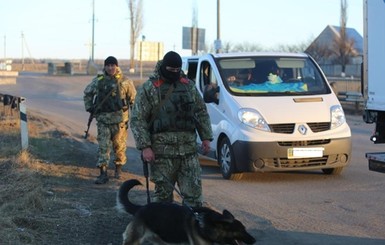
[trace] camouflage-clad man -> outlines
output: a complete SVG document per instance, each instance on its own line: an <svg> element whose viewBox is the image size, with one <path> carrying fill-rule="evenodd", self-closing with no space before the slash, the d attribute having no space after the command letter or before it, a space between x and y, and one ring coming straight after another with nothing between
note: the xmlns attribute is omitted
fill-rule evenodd
<svg viewBox="0 0 385 245"><path fill-rule="evenodd" d="M183 202L188 205L194 207L202 205L201 170L197 153L197 132L201 140L203 151L207 153L209 151L212 134L211 126L205 103L195 87L194 83L181 75L182 60L178 53L169 51L157 65L153 76L143 84L138 91L138 95L134 105L130 124L136 143L137 148L142 151L144 161L150 162L151 179L155 184L155 197L157 202L173 202L173 186L177 183L184 198Z"/></svg>
<svg viewBox="0 0 385 245"><path fill-rule="evenodd" d="M96 119L97 123L98 157L97 167L100 169L100 173L95 182L97 184L105 184L108 180L107 169L110 159L110 152L112 146L115 156L114 162L115 166L115 178L119 178L122 170L121 169L126 162L126 148L127 132L129 116L129 108L134 102L136 91L132 81L128 79L122 74L121 70L118 66L118 62L115 57L109 56L104 62L103 74L97 76L92 81L84 90L84 102L86 111L92 113Z"/></svg>

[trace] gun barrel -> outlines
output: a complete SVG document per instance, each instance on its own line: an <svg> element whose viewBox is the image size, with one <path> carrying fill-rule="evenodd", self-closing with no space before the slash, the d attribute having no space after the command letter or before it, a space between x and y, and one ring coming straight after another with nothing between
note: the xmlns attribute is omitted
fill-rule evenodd
<svg viewBox="0 0 385 245"><path fill-rule="evenodd" d="M87 127L87 128L85 132L84 139L87 139L89 130L90 128L90 126L92 122L93 118L93 114L91 112L88 120Z"/></svg>

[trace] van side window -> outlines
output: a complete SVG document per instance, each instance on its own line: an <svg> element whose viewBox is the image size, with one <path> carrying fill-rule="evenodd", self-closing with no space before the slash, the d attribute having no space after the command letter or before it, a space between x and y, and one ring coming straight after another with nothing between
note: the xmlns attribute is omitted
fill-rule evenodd
<svg viewBox="0 0 385 245"><path fill-rule="evenodd" d="M188 79L189 79L195 82L196 78L197 68L197 62L191 62L190 64L189 62L187 74Z"/></svg>
<svg viewBox="0 0 385 245"><path fill-rule="evenodd" d="M217 79L215 75L215 74L211 68L210 70L210 84L215 85L217 85Z"/></svg>
<svg viewBox="0 0 385 245"><path fill-rule="evenodd" d="M218 97L219 93L219 88L217 85L217 79L209 63L204 61L205 62L202 62L200 73L201 81L199 85L200 89L201 90L203 94L203 98L206 103L211 103L213 102L217 104L219 103Z"/></svg>
<svg viewBox="0 0 385 245"><path fill-rule="evenodd" d="M211 68L209 63L207 62L202 62L200 73L200 77L202 78L200 84L200 88L203 93L203 91L205 86L210 84L211 82Z"/></svg>

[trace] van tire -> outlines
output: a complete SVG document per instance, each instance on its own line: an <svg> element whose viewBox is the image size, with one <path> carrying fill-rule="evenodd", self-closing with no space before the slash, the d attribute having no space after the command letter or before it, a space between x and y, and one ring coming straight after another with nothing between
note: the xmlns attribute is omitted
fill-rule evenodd
<svg viewBox="0 0 385 245"><path fill-rule="evenodd" d="M343 168L344 167L338 167L336 168L328 168L322 169L323 173L329 175L338 175L342 172Z"/></svg>
<svg viewBox="0 0 385 245"><path fill-rule="evenodd" d="M224 137L220 142L218 149L218 163L220 167L221 172L224 179L232 179L232 176L235 170L235 159L233 149L228 138Z"/></svg>

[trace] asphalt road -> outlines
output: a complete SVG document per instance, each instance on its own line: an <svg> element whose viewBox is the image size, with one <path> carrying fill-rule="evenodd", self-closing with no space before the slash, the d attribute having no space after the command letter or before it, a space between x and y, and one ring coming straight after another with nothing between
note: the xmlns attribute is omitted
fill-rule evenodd
<svg viewBox="0 0 385 245"><path fill-rule="evenodd" d="M247 228L257 239L257 244L366 244L385 244L385 174L369 171L365 153L369 152L384 151L384 145L374 145L369 139L374 126L366 124L362 121L361 115L348 115L347 119L352 130L353 140L353 150L351 164L338 176L323 175L321 171L281 173L255 173L245 174L241 180L231 181L223 179L216 164L206 160L202 160L204 193L205 201L209 203L218 209L228 209L239 219L244 223ZM27 112L31 110L41 113L50 118L61 123L79 137L83 135L86 126L88 115L84 110L82 97L85 86L93 78L89 76L49 76L42 74L21 73L17 79L16 84L0 85L0 93L26 97ZM125 170L142 176L142 169L138 153L134 146L133 140L130 136L128 140L129 146L127 150L128 160ZM95 135L96 130L93 122L90 133Z"/></svg>

